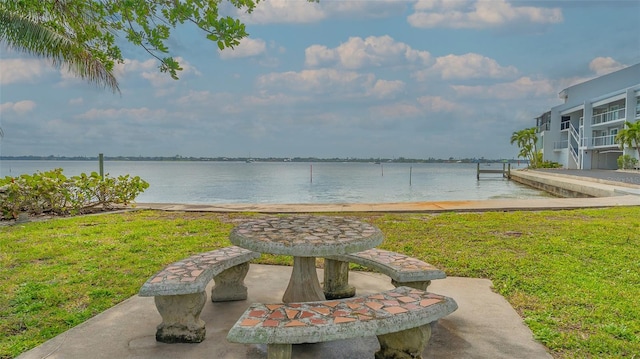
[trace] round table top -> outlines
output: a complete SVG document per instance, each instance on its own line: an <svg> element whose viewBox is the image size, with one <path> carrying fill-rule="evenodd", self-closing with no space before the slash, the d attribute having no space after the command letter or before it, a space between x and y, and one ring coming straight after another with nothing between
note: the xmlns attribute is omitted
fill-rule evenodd
<svg viewBox="0 0 640 359"><path fill-rule="evenodd" d="M260 218L243 223L233 229L230 235L230 239L232 243L241 247L262 253L281 254L302 257L320 257L339 254L353 253L375 247L383 242L383 234L378 228L370 224L353 219L341 217L296 215Z"/></svg>

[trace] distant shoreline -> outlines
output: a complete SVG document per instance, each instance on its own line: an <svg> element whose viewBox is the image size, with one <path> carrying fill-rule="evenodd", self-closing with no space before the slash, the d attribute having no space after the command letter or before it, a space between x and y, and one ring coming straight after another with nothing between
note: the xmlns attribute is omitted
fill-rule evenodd
<svg viewBox="0 0 640 359"><path fill-rule="evenodd" d="M447 159L437 159L433 158L423 159L416 159L400 157L391 159L389 158L327 158L305 157L268 157L264 158L256 157L191 157L175 156L171 157L155 156L104 156L104 161L155 161L178 162L245 162L249 161L254 162L339 162L372 163L378 164L389 163L520 163L518 164L527 163L527 160L509 159L482 159L471 158L455 159L451 158ZM99 156L38 156L31 155L27 156L0 156L0 160L7 160L26 161L30 160L39 161L98 161Z"/></svg>

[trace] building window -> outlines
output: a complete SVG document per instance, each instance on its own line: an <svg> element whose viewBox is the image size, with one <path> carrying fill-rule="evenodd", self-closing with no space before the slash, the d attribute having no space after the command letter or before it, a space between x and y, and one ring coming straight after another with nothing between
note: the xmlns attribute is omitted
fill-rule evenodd
<svg viewBox="0 0 640 359"><path fill-rule="evenodd" d="M609 140L607 144L608 145L615 145L616 143L615 138L618 133L619 128L614 128L609 130Z"/></svg>

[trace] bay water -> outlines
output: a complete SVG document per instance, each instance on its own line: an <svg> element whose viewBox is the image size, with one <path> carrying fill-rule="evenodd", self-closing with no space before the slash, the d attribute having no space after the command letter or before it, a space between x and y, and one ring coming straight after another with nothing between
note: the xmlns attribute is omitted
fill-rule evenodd
<svg viewBox="0 0 640 359"><path fill-rule="evenodd" d="M139 203L230 204L237 203L287 204L306 203L377 203L467 200L545 198L550 196L546 193L503 178L500 174L482 174L479 181L476 177L476 163L395 163L329 162L258 162L170 161L104 161L104 172L112 177L127 174L140 177L151 185L135 201ZM67 177L84 173L99 172L98 161L67 161L1 160L0 165L0 177L30 174L61 168ZM487 169L502 169L502 164L494 163ZM512 169L517 169L518 165L512 164Z"/></svg>

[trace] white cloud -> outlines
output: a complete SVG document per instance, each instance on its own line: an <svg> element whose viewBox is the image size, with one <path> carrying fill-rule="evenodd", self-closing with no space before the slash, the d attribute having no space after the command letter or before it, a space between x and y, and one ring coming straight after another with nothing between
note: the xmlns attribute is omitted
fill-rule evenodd
<svg viewBox="0 0 640 359"><path fill-rule="evenodd" d="M550 81L546 79L535 80L528 77L522 77L512 82L503 83L487 86L451 86L457 93L459 97L466 98L487 99L506 100L525 99L534 97L543 98L547 97L552 98L557 94L557 87Z"/></svg>
<svg viewBox="0 0 640 359"><path fill-rule="evenodd" d="M126 74L135 72L135 73L154 70L158 71L158 65L157 60L153 59L149 59L145 61L134 60L130 59L124 59L124 63L115 63L113 72L117 79L123 78Z"/></svg>
<svg viewBox="0 0 640 359"><path fill-rule="evenodd" d="M164 88L168 87L174 80L169 75L165 73L161 73L160 71L145 71L140 74L140 76L148 81L153 87L158 88Z"/></svg>
<svg viewBox="0 0 640 359"><path fill-rule="evenodd" d="M350 71L340 71L333 69L319 69L315 70L306 70L299 72L295 72L273 73L260 76L257 81L258 86L262 88L278 88L285 89L289 91L301 91L317 93L338 93L342 94L355 91L363 92L370 88L374 83L374 76L369 74L362 74Z"/></svg>
<svg viewBox="0 0 640 359"><path fill-rule="evenodd" d="M551 24L563 22L562 9L527 6L515 6L505 0L479 0L475 1L465 0L419 0L414 7L415 13L408 17L409 25L420 28L433 28L437 27L454 28L472 28L476 29L487 28L494 28L511 24Z"/></svg>
<svg viewBox="0 0 640 359"><path fill-rule="evenodd" d="M29 100L22 100L24 101L12 102L8 102L0 104L0 113L3 113L11 111L19 115L23 115L32 111L36 106L36 102Z"/></svg>
<svg viewBox="0 0 640 359"><path fill-rule="evenodd" d="M252 109L258 106L262 107L269 106L289 106L294 105L297 101L304 100L304 97L296 96L298 97L291 96L284 94L265 95L260 96L249 96L243 97L240 103L243 105L243 109L245 112L247 108Z"/></svg>
<svg viewBox="0 0 640 359"><path fill-rule="evenodd" d="M262 0L251 14L246 14L243 10L231 9L244 23L249 24L302 23L317 23L323 20L341 18L365 18L370 19L381 18L404 13L411 2L392 0L360 1L321 1L317 2L282 0ZM225 10L229 10L231 5L222 5Z"/></svg>
<svg viewBox="0 0 640 359"><path fill-rule="evenodd" d="M447 100L440 96L422 96L417 99L417 102L423 106L426 109L433 112L451 112L456 109L456 104L452 102Z"/></svg>
<svg viewBox="0 0 640 359"><path fill-rule="evenodd" d="M255 103L252 99L247 97L241 98L235 95L229 93L219 92L214 93L209 91L189 91L189 93L178 98L176 103L186 110L180 110L181 114L187 111L193 111L202 113L202 109L207 112L207 117L212 117L215 112L216 115L227 114L233 114L250 111ZM265 102L272 105L267 98Z"/></svg>
<svg viewBox="0 0 640 359"><path fill-rule="evenodd" d="M305 65L315 67L336 62L342 67L348 69L358 69L366 67L396 66L416 62L422 65L427 64L430 60L430 56L429 52L415 50L405 43L398 42L389 36L371 36L364 39L359 37L352 37L346 42L333 49L328 48L320 45L315 45L308 47L305 51Z"/></svg>
<svg viewBox="0 0 640 359"><path fill-rule="evenodd" d="M178 83L167 73L160 72L155 64L158 63L154 60L148 60L144 62L138 62L134 60L125 68L127 72L140 72L140 76L148 81L155 89L155 96L160 97L165 96L173 92ZM201 72L187 61L181 57L175 57L174 60L178 62L182 70L178 71L177 75L181 80L192 75L201 76Z"/></svg>
<svg viewBox="0 0 640 359"><path fill-rule="evenodd" d="M328 17L334 18L341 16L348 16L351 18L357 17L364 18L376 18L387 17L397 13L403 13L408 5L411 4L409 2L393 0L377 0L375 1L320 1L320 6L324 5L324 9L328 13Z"/></svg>
<svg viewBox="0 0 640 359"><path fill-rule="evenodd" d="M589 68L596 73L597 76L602 76L615 71L622 69L627 66L616 61L610 57L599 57L592 60L589 65Z"/></svg>
<svg viewBox="0 0 640 359"><path fill-rule="evenodd" d="M31 83L35 82L37 80L47 72L53 69L52 65L43 60L35 59L0 59L0 84L5 85L24 82Z"/></svg>
<svg viewBox="0 0 640 359"><path fill-rule="evenodd" d="M371 112L376 114L376 117L383 117L396 119L404 117L414 117L419 115L423 113L423 111L414 105L405 102L401 102L388 105L384 105L374 106L370 109Z"/></svg>
<svg viewBox="0 0 640 359"><path fill-rule="evenodd" d="M36 106L36 102L28 100L23 100L25 101L20 101L14 104L13 109L16 113L20 114L24 114L29 112L33 110Z"/></svg>
<svg viewBox="0 0 640 359"><path fill-rule="evenodd" d="M414 9L418 11L425 11L437 9L446 10L450 11L456 9L463 7L468 4L473 2L469 0L445 0L447 1L439 0L419 0L414 4Z"/></svg>
<svg viewBox="0 0 640 359"><path fill-rule="evenodd" d="M164 109L156 109L154 110L144 107L138 108L98 109L94 108L75 116L75 118L87 120L99 120L118 119L116 120L130 119L139 122L152 122L159 118L165 118L168 112Z"/></svg>
<svg viewBox="0 0 640 359"><path fill-rule="evenodd" d="M454 79L468 79L491 78L497 79L513 77L517 75L519 70L512 66L502 67L495 60L475 53L469 53L464 55L449 55L437 58L434 65L429 68L415 73L414 76L418 81L424 81L429 75L438 75L443 79L449 80Z"/></svg>
<svg viewBox="0 0 640 359"><path fill-rule="evenodd" d="M187 95L182 96L177 99L177 103L184 106L189 106L195 104L201 104L210 103L211 99L215 97L215 95L209 91L195 91L191 90Z"/></svg>
<svg viewBox="0 0 640 359"><path fill-rule="evenodd" d="M77 97L79 98L74 98L70 99L68 103L71 105L80 105L84 103L84 99L81 97Z"/></svg>
<svg viewBox="0 0 640 359"><path fill-rule="evenodd" d="M319 4L305 1L275 0L267 0L259 2L252 14L249 14L239 11L237 15L244 22L248 24L293 23L309 23L321 21L327 17L327 14Z"/></svg>
<svg viewBox="0 0 640 359"><path fill-rule="evenodd" d="M113 72L117 79L121 81L137 75L147 80L156 90L156 96L164 95L171 90L167 89L176 82L169 74L160 72L159 67L159 62L155 59L148 59L144 61L125 59L123 63L115 64ZM181 57L175 57L174 60L177 61L182 69L177 74L180 79L191 75L200 76L201 72L188 61Z"/></svg>
<svg viewBox="0 0 640 359"><path fill-rule="evenodd" d="M337 51L322 45L313 45L305 49L305 65L311 67L317 67L327 63L331 63L336 62L339 58Z"/></svg>
<svg viewBox="0 0 640 359"><path fill-rule="evenodd" d="M405 87L405 84L401 81L397 81L379 80L375 82L373 87L369 93L374 96L378 98L387 98L392 97L396 94L400 93Z"/></svg>
<svg viewBox="0 0 640 359"><path fill-rule="evenodd" d="M589 64L589 69L595 74L586 74L582 76L576 76L560 78L556 81L558 89L564 89L593 79L622 69L627 67L628 65L623 64L610 57L596 57Z"/></svg>
<svg viewBox="0 0 640 359"><path fill-rule="evenodd" d="M246 38L241 41L240 45L236 46L234 49L228 48L219 51L220 58L225 59L231 59L238 58L251 57L259 55L265 52L266 48L266 43L263 41L265 40L257 39Z"/></svg>

